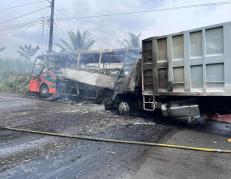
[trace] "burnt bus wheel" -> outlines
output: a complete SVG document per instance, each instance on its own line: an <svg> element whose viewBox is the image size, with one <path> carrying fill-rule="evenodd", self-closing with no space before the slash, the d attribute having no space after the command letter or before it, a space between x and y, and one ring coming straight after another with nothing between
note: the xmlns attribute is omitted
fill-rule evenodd
<svg viewBox="0 0 231 179"><path fill-rule="evenodd" d="M128 101L124 100L121 100L118 105L118 111L120 115L129 115L131 111L131 106Z"/></svg>
<svg viewBox="0 0 231 179"><path fill-rule="evenodd" d="M49 89L47 85L45 84L41 85L40 88L39 93L41 97L45 98L49 97Z"/></svg>
<svg viewBox="0 0 231 179"><path fill-rule="evenodd" d="M105 110L111 110L113 107L113 101L110 99L105 99L104 102L104 106Z"/></svg>

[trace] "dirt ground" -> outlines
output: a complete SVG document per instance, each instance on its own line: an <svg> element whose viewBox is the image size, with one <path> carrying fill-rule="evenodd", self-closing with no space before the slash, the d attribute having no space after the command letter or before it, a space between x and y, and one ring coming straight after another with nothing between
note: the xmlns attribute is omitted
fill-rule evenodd
<svg viewBox="0 0 231 179"><path fill-rule="evenodd" d="M231 178L231 154L227 154L200 152L133 145L86 141L25 133L4 130L0 129L0 178L89 178L162 178L186 178ZM126 117L118 116L115 112L105 111L103 105L84 102L72 104L56 103L4 94L0 94L0 125L21 128L75 135L94 136L106 138L152 142L157 142L202 147L209 147L231 149L231 144L224 140L231 136L231 130L228 125L224 131L219 130L219 125L215 129L212 123L209 123L207 129L200 127L194 128L175 125L167 122L162 123L155 119L155 116L150 115L144 117L138 115Z"/></svg>

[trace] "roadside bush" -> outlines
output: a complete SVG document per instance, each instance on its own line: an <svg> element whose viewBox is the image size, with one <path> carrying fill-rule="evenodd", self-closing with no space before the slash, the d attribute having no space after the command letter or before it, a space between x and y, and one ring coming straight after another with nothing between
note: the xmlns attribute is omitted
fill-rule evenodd
<svg viewBox="0 0 231 179"><path fill-rule="evenodd" d="M1 75L0 82L0 92L6 93L10 93L25 94L27 93L29 80L29 75L27 74L21 75L23 74L11 73L4 73Z"/></svg>
<svg viewBox="0 0 231 179"><path fill-rule="evenodd" d="M22 61L24 60L12 59L0 59L0 92L5 93L9 93L26 94L28 89L29 77L29 72L30 72L32 68L32 64L28 62Z"/></svg>

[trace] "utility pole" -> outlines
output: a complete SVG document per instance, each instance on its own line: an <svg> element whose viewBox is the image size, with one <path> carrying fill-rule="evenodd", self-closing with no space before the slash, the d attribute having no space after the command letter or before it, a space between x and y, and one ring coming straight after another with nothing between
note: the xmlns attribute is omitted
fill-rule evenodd
<svg viewBox="0 0 231 179"><path fill-rule="evenodd" d="M45 21L45 17L42 17L42 52L44 49L44 35Z"/></svg>
<svg viewBox="0 0 231 179"><path fill-rule="evenodd" d="M50 25L49 40L49 45L48 52L51 53L52 52L53 42L53 32L54 18L54 1L56 0L51 0L50 4L51 2L51 10L50 21Z"/></svg>

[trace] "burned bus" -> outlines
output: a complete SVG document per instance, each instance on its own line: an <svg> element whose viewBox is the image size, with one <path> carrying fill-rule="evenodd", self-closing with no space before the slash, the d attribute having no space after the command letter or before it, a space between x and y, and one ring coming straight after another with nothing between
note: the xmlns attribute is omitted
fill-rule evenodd
<svg viewBox="0 0 231 179"><path fill-rule="evenodd" d="M33 65L29 83L29 92L32 93L39 93L41 97L47 97L57 92L57 86L61 85L61 82L64 82L66 79L63 78L61 74L61 68L64 68L71 67L75 62L76 61L73 55L67 54L49 54L47 55L41 55L37 57Z"/></svg>
<svg viewBox="0 0 231 179"><path fill-rule="evenodd" d="M97 86L97 83L90 83L86 80L84 81L80 81L84 79L80 76L84 73L89 77L92 73L96 74L100 74L113 77L118 73L125 64L129 63L136 59L132 55L140 53L136 50L115 49L111 50L82 50L72 54L68 53L60 54L53 54L41 55L37 57L34 63L31 75L29 86L29 92L33 93L37 93L43 97L47 97L53 94L66 92L69 94L74 94L84 96L84 97L95 98L103 92L105 87ZM70 70L74 76L69 74Z"/></svg>

